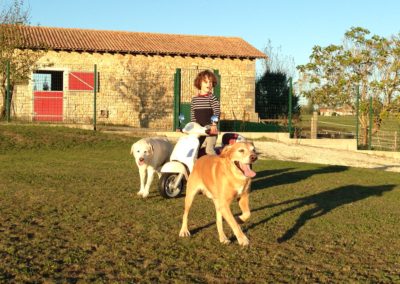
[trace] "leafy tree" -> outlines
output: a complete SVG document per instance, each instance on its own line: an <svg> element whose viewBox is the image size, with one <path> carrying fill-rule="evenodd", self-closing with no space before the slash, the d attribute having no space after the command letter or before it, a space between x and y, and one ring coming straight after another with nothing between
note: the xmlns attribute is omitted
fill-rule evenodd
<svg viewBox="0 0 400 284"><path fill-rule="evenodd" d="M300 72L301 94L321 106L337 107L347 105L356 110L356 88L359 88L360 96L359 120L365 145L367 139L369 115L369 98L372 97L373 101L374 124L373 131L378 131L381 120L384 116L397 115L395 106L400 89L400 49L399 36L393 36L389 38L384 38L376 35L370 36L369 30L359 27L352 27L345 35L342 45L330 45L326 47L314 46L309 63L297 67Z"/></svg>
<svg viewBox="0 0 400 284"><path fill-rule="evenodd" d="M292 57L284 56L282 54L281 48L274 48L270 40L269 40L264 50L268 57L267 59L263 61L264 72L256 81L256 111L262 119L278 119L287 118L289 107L289 84L288 79L293 76L294 70L294 61ZM292 103L292 110L295 114L299 113L299 99L297 96L293 96Z"/></svg>
<svg viewBox="0 0 400 284"><path fill-rule="evenodd" d="M22 0L14 0L9 6L5 6L0 12L0 91L2 100L0 104L0 118L4 118L6 113L6 93L7 81L6 70L8 62L10 63L10 94L12 99L13 92L16 85L28 80L36 61L42 56L43 51L36 51L25 49L21 49L24 45L23 37L20 31L20 27L28 23L29 15L29 11L24 8L24 4Z"/></svg>

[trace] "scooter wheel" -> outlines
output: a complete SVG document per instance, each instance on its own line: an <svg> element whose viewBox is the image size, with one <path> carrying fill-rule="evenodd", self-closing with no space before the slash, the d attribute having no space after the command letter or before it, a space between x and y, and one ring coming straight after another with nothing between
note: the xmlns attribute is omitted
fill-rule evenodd
<svg viewBox="0 0 400 284"><path fill-rule="evenodd" d="M161 196L165 198L174 198L178 197L183 193L186 183L185 178L182 178L182 179L177 187L174 187L175 181L175 180L178 176L178 174L174 173L165 173L161 175L159 183L159 191Z"/></svg>

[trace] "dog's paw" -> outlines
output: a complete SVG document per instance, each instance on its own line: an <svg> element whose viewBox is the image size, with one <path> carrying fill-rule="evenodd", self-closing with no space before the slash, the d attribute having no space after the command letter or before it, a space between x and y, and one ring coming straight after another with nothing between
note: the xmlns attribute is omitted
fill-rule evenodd
<svg viewBox="0 0 400 284"><path fill-rule="evenodd" d="M144 192L141 191L137 192L138 197L139 196L142 196L144 194L142 193Z"/></svg>
<svg viewBox="0 0 400 284"><path fill-rule="evenodd" d="M230 240L225 236L224 237L220 237L219 241L223 244L230 244Z"/></svg>
<svg viewBox="0 0 400 284"><path fill-rule="evenodd" d="M244 246L248 246L249 244L249 239L244 235L243 237L239 238L238 237L238 241L239 245Z"/></svg>
<svg viewBox="0 0 400 284"><path fill-rule="evenodd" d="M183 229L180 230L179 237L190 237L190 233L188 229L181 228Z"/></svg>
<svg viewBox="0 0 400 284"><path fill-rule="evenodd" d="M149 193L150 192L145 192L141 194L143 198L144 198L148 197Z"/></svg>
<svg viewBox="0 0 400 284"><path fill-rule="evenodd" d="M238 220L237 220L239 224L242 224L247 221L250 217L250 213L245 213L241 214L238 218Z"/></svg>

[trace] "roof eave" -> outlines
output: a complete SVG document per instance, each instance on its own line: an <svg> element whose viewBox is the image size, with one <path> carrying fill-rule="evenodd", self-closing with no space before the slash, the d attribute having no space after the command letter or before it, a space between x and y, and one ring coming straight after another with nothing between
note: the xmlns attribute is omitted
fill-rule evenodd
<svg viewBox="0 0 400 284"><path fill-rule="evenodd" d="M137 55L160 56L177 56L200 57L222 58L231 59L239 59L244 60L242 59L254 60L260 58L267 58L267 56L245 55L214 54L194 53L185 52L183 53L177 52L171 52L165 51L167 52L157 51L143 51L121 50L97 49L80 48L58 47L47 48L39 46L23 46L22 49L43 50L48 50L70 52L87 52L94 53L127 54Z"/></svg>

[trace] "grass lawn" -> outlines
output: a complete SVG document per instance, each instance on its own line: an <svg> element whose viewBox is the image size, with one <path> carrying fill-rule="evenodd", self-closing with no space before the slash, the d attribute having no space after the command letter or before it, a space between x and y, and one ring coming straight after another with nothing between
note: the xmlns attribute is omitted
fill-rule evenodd
<svg viewBox="0 0 400 284"><path fill-rule="evenodd" d="M318 128L323 129L334 130L340 132L351 132L356 133L356 126L357 120L355 116L318 116ZM390 132L399 131L400 124L400 120L392 117L390 118L384 118L381 123L380 131L386 131ZM311 125L311 121L312 115L301 115L301 119L299 122L295 122L295 126L304 129L310 129Z"/></svg>
<svg viewBox="0 0 400 284"><path fill-rule="evenodd" d="M55 127L10 125L0 125L0 282L29 283L52 282L70 283L83 282L158 282L165 283L218 282L227 283L304 282L333 283L359 282L400 283L400 174L374 170L267 160L259 160L254 167L258 173L252 185L251 203L252 217L243 227L250 240L250 247L241 248L235 239L230 245L221 245L218 240L213 203L204 196L196 196L189 218L189 227L193 236L184 240L178 237L183 209L184 198L166 200L161 198L154 183L149 198L144 200L136 196L139 186L138 172L129 153L130 147L136 138ZM232 207L235 214L239 213L236 202ZM228 236L234 236L228 227L224 224Z"/></svg>

